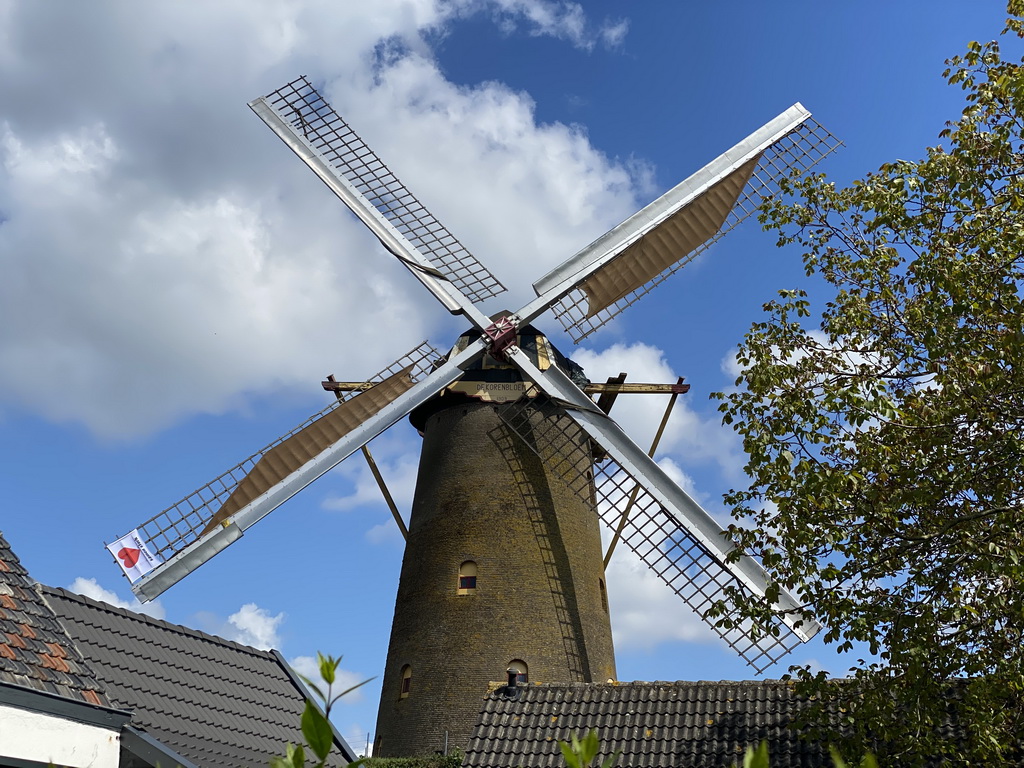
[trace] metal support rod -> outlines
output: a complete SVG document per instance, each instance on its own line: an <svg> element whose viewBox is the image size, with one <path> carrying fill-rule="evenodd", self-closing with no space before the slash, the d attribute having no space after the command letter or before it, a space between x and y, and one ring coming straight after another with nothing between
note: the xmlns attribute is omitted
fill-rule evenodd
<svg viewBox="0 0 1024 768"><path fill-rule="evenodd" d="M622 513L612 539L604 556L603 567L606 570L614 550L620 538L628 519L629 514L635 502L640 487L637 483L633 489L628 502ZM657 449L678 396L674 391L670 398L664 414L648 454L652 459ZM684 377L679 377L677 384L682 384Z"/></svg>
<svg viewBox="0 0 1024 768"><path fill-rule="evenodd" d="M408 540L408 530L377 466L367 446L363 445L361 450L368 465L372 473L375 478L389 508L405 540Z"/></svg>

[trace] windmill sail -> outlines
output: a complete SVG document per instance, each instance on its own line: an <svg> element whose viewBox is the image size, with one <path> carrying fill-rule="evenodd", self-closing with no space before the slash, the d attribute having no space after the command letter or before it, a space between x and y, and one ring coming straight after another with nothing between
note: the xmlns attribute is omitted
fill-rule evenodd
<svg viewBox="0 0 1024 768"><path fill-rule="evenodd" d="M408 409L429 398L461 373L462 357L434 370L439 352L425 342L372 378L378 385L362 392L351 392L222 475L138 526L138 536L162 563L132 586L140 598L151 599L235 540L245 530L407 412L407 408L390 415L369 435L357 434L415 388L421 388ZM348 439L347 452L337 450L340 442ZM337 455L321 461L332 449ZM479 351L470 349L463 356L471 356Z"/></svg>
<svg viewBox="0 0 1024 768"><path fill-rule="evenodd" d="M412 375L414 367L410 365L370 388L325 411L320 417L265 450L251 470L237 485L219 510L214 514L200 535L204 535L283 480L302 466L338 441L402 394L414 386Z"/></svg>
<svg viewBox="0 0 1024 768"><path fill-rule="evenodd" d="M778 191L780 181L794 171L808 169L840 145L837 139L813 120L808 111L798 103L591 244L534 284L538 298L523 312L527 322L550 306L575 343L591 334L681 268L757 210L762 201Z"/></svg>
<svg viewBox="0 0 1024 768"><path fill-rule="evenodd" d="M465 311L468 300L476 303L501 293L506 289L419 201L320 95L304 76L251 103L250 107L303 160L422 282L453 312ZM440 276L464 296L453 297L436 281Z"/></svg>
<svg viewBox="0 0 1024 768"><path fill-rule="evenodd" d="M672 267L680 260L678 255L693 253L720 232L761 157L757 156L719 180L693 201L627 247L613 260L582 282L579 287L587 296L587 319L591 318Z"/></svg>
<svg viewBox="0 0 1024 768"><path fill-rule="evenodd" d="M805 621L795 629L792 615L776 614L769 625L755 627L749 621L728 626L719 626L715 619L708 619L706 614L717 602L730 600L729 590L753 592L725 561L725 557L732 548L724 531L719 532L720 546L710 546L665 505L661 504L646 488L612 459L596 466L594 471L598 514L611 530L621 529L621 540L678 596L754 669L761 673L819 630L813 621ZM757 564L750 556L743 556L750 563ZM793 603L787 610L794 611L796 607Z"/></svg>
<svg viewBox="0 0 1024 768"><path fill-rule="evenodd" d="M564 469L564 483L587 498L592 497L602 519L614 529L621 525L623 541L756 670L763 670L821 629L815 621L803 617L798 600L782 590L774 605L775 619L770 627L757 627L742 623L732 627L719 627L705 613L717 601L728 597L728 589L738 589L757 596L765 596L769 589L769 576L754 558L743 553L736 558L736 547L725 535L719 525L555 366L541 372L515 347L508 355L551 399L565 407L564 418L547 421L548 434L530 430L522 403L512 403L499 410L500 418L533 449L549 453L560 445L577 445L582 431L611 458L594 473L589 466L582 472L569 456L556 464Z"/></svg>

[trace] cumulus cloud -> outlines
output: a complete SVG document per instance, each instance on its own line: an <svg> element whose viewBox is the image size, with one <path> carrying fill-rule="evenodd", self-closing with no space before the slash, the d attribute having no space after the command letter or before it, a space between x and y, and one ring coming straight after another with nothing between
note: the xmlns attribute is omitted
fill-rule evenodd
<svg viewBox="0 0 1024 768"><path fill-rule="evenodd" d="M628 527L623 538L617 545L607 570L611 620L616 646L625 649L634 648L649 651L662 644L681 641L712 643L721 641L705 622L674 593L648 564L644 563L624 542L631 535ZM692 478L671 459L663 458L657 463L675 483L699 503L706 506L708 501L698 491ZM641 529L650 541L662 543L667 533L652 519L644 517L648 521ZM602 541L606 552L614 533L607 527L602 525ZM620 514L626 507L625 499L613 499ZM664 560L661 569L668 565Z"/></svg>
<svg viewBox="0 0 1024 768"><path fill-rule="evenodd" d="M321 680L317 659L312 656L297 656L287 662L296 672L313 681L326 693L325 687ZM340 693L367 680L367 676L357 672L339 667L336 672L336 681L334 685L333 694ZM353 705L364 701L363 688L359 687L339 699L339 704ZM353 742L353 746L358 748L361 744Z"/></svg>
<svg viewBox="0 0 1024 768"><path fill-rule="evenodd" d="M209 612L201 612L195 615L194 620L203 631L246 645L265 650L280 648L282 642L277 630L285 618L284 612L275 615L253 603L248 603L241 606L239 610L224 619Z"/></svg>
<svg viewBox="0 0 1024 768"><path fill-rule="evenodd" d="M614 645L621 650L638 649L649 651L662 644L682 641L708 643L721 642L709 627L645 564L630 549L617 548L607 570L607 580Z"/></svg>
<svg viewBox="0 0 1024 768"><path fill-rule="evenodd" d="M690 393L678 397L659 447L659 455L673 454L682 466L715 465L727 480L734 481L742 476L743 457L740 444L735 435L722 424L717 414L705 419L690 404ZM595 381L602 381L621 372L628 373L626 382L675 383L679 374L669 366L661 349L642 343L617 344L600 351L582 347L572 354L573 359L583 366L589 378ZM642 395L621 395L616 401L611 415L643 450L648 450L666 409L668 396Z"/></svg>
<svg viewBox="0 0 1024 768"><path fill-rule="evenodd" d="M95 578L77 577L68 588L71 591L99 601L121 608L144 614L157 619L165 619L165 609L157 599L144 604L134 598L127 600L122 599L118 594L101 586Z"/></svg>
<svg viewBox="0 0 1024 768"><path fill-rule="evenodd" d="M322 503L323 508L334 511L347 511L366 506L385 506L386 502L379 487L368 466L361 456L357 456L339 466L336 471L350 480L354 486L353 492L344 496L329 495ZM373 456L393 498L400 511L408 511L411 506L419 459L419 453L403 453L390 457L384 452L378 453L375 446Z"/></svg>
<svg viewBox="0 0 1024 768"><path fill-rule="evenodd" d="M269 612L253 603L246 603L237 612L228 617L228 624L235 630L228 638L247 645L266 650L280 646L280 641L277 632L278 627L283 620L285 615L281 613L272 616Z"/></svg>
<svg viewBox="0 0 1024 768"><path fill-rule="evenodd" d="M11 4L0 19L0 167L0 406L86 427L110 439L142 436L192 414L244 409L251 395L319 396L316 385L329 361L345 361L346 377L371 374L450 322L436 304L249 111L244 103L305 71L325 87L326 95L409 186L467 246L517 292L509 303L525 298L527 283L634 210L647 178L643 169L613 161L594 149L578 127L537 123L531 98L497 83L456 87L439 71L426 40L473 5L425 0L383 0L370 6L317 1L260 7L234 0L213 4L151 4L136 7L108 1L64 8L60 26L44 4ZM575 44L625 34L589 21L574 3L530 1L496 4L506 19ZM59 379L66 385L56 399L38 382Z"/></svg>
<svg viewBox="0 0 1024 768"><path fill-rule="evenodd" d="M628 22L620 19L595 23L588 19L582 5L574 2L543 0L492 0L491 5L500 25L508 31L512 31L525 23L530 34L537 36L550 36L567 40L579 48L589 50L599 43L611 47L621 44L628 29Z"/></svg>
<svg viewBox="0 0 1024 768"><path fill-rule="evenodd" d="M344 495L328 495L320 505L328 511L359 514L366 525L365 537L371 544L403 544L402 534L394 520L381 491L367 463L361 455L354 455L333 471L346 479L351 491ZM390 435L376 439L372 445L372 456L403 519L408 524L417 476L419 457L419 439L411 429L406 428L400 435ZM412 447L401 435L414 440Z"/></svg>

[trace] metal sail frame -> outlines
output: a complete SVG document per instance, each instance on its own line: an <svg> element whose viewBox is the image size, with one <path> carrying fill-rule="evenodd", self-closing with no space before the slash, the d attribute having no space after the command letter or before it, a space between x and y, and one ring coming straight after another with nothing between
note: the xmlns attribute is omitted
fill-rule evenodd
<svg viewBox="0 0 1024 768"><path fill-rule="evenodd" d="M319 414L251 458L138 528L143 537L166 538L153 544L157 555L168 558L132 586L141 599L151 599L241 536L243 531L389 426L459 378L464 368L487 352L512 362L551 401L563 407L572 427L583 432L613 460L600 469L602 495L598 510L632 499L638 513L624 528L624 540L677 594L707 620L707 607L736 588L764 597L775 587L759 563L727 540L717 523L555 366L542 371L515 345L516 329L551 308L580 339L638 299L749 214L790 168L807 169L839 145L798 103L534 284L538 296L517 312L492 324L475 303L504 289L417 200L303 77L249 104L252 109L319 176L450 312L464 314L483 335L430 370L427 364L436 351L414 350L414 362L396 361L385 373L410 378L341 428L318 429ZM712 627L759 671L820 629L794 597L782 590L774 605L776 621L766 627ZM588 493L593 492L593 474L588 474ZM325 412L345 406L337 400Z"/></svg>
<svg viewBox="0 0 1024 768"><path fill-rule="evenodd" d="M763 200L777 192L781 181L795 171L806 171L841 145L839 141L813 119L811 113L798 102L669 191L606 233L533 284L538 297L523 310L524 323L550 307L574 342L578 343L663 282L756 211Z"/></svg>

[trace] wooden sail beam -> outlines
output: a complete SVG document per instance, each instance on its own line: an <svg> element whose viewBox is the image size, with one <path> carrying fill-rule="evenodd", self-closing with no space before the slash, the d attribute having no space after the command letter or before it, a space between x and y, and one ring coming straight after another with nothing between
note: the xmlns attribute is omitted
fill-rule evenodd
<svg viewBox="0 0 1024 768"><path fill-rule="evenodd" d="M683 384L625 383L604 382L606 383L590 383L582 389L588 395L609 393L620 394L686 394L690 388L690 384ZM369 389L373 384L369 382L350 382L326 380L322 382L323 390L335 392L358 391Z"/></svg>

